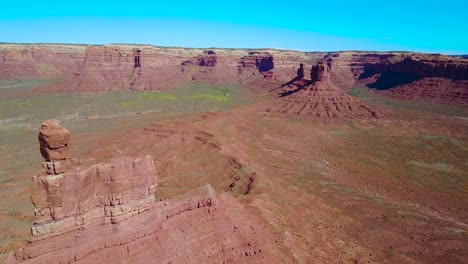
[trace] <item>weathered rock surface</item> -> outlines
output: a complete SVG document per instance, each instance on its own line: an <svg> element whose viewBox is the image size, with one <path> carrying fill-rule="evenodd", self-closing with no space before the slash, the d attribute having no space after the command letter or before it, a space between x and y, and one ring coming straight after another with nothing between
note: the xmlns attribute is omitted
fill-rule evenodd
<svg viewBox="0 0 468 264"><path fill-rule="evenodd" d="M100 164L84 170L52 175L40 175L33 177L33 192L32 197L35 208L36 221L32 229L33 239L41 239L51 236L55 236L73 230L80 229L95 222L104 223L115 223L146 210L149 204L154 201L154 189L157 176L152 158L148 156L144 158L133 160L121 154L116 154L110 164Z"/></svg>
<svg viewBox="0 0 468 264"><path fill-rule="evenodd" d="M463 105L468 105L468 80L451 80L453 79L426 77L408 84L402 84L391 89L378 91L382 94L401 99L407 99L411 100L418 99L432 100L450 104Z"/></svg>
<svg viewBox="0 0 468 264"><path fill-rule="evenodd" d="M274 61L273 57L270 53L266 52L261 53L259 52L249 52L248 56L242 57L239 63L239 71L246 70L244 69L255 68L261 73L274 69Z"/></svg>
<svg viewBox="0 0 468 264"><path fill-rule="evenodd" d="M227 194L216 194L211 186L207 185L183 195L164 200L156 201L154 193L158 178L152 156L133 159L117 150L109 163L98 164L87 168L73 167L60 167L69 160L43 163L47 173L41 173L33 177L32 190L32 200L35 206L35 219L32 229L32 236L28 245L14 253L0 256L0 261L6 263L113 263L117 262L138 263L218 263L263 262L270 263L284 257L279 249L267 242L273 239L271 233L254 218L248 214L242 205L233 197ZM59 122L44 122L55 125Z"/></svg>
<svg viewBox="0 0 468 264"><path fill-rule="evenodd" d="M263 246L261 242L270 236L260 225L245 216L245 211L233 198L226 195L217 196L209 185L185 195L153 203L143 212L116 223L97 224L41 240L34 241L27 247L10 257L10 263L112 263L116 262L143 263L213 263L268 262L274 261L278 255L273 255L267 246Z"/></svg>
<svg viewBox="0 0 468 264"><path fill-rule="evenodd" d="M323 63L320 63L312 66L310 74L310 81L313 83L323 80L325 72L325 65L324 67Z"/></svg>
<svg viewBox="0 0 468 264"><path fill-rule="evenodd" d="M210 67L214 67L216 64L216 53L212 50L208 50L203 52L203 55L201 55L197 57L198 65L201 66Z"/></svg>
<svg viewBox="0 0 468 264"><path fill-rule="evenodd" d="M40 145L40 151L42 155L46 161L52 161L65 160L69 155L69 150L70 132L65 128L60 126L58 120L52 120L48 120L42 123L41 126L38 137Z"/></svg>
<svg viewBox="0 0 468 264"><path fill-rule="evenodd" d="M33 79L48 79L61 80L44 87L38 88L36 92L58 92L107 91L131 89L136 90L164 90L189 81L197 81L218 84L245 82L254 81L258 78L263 79L265 74L270 79L274 78L284 82L292 78L296 72L296 66L299 61L306 64L314 63L323 57L325 53L309 53L289 51L281 51L269 49L261 50L213 49L208 50L200 49L166 48L147 45L107 45L103 46L83 45L22 44L21 44L0 44L0 80L24 78Z"/></svg>
<svg viewBox="0 0 468 264"><path fill-rule="evenodd" d="M208 263L271 262L281 253L265 243L271 238L269 233L253 219L249 218L242 206L231 196L224 194L217 195L212 188L208 185L184 195L156 202L153 193L157 176L151 156L134 160L118 153L109 164L99 164L85 170L56 175L38 175L33 178L33 200L36 206L37 221L32 228L32 238L30 244L7 258L6 263L107 263L116 262L143 263L185 263L189 262Z"/></svg>

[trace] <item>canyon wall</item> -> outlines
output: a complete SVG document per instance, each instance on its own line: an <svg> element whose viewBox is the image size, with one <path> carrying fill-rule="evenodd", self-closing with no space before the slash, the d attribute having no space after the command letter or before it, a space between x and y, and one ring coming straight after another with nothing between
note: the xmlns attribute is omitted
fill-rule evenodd
<svg viewBox="0 0 468 264"><path fill-rule="evenodd" d="M347 89L358 86L366 86L381 94L397 98L406 99L427 99L445 103L462 104L468 104L468 59L446 56L438 54L403 53L386 53L344 52L342 53L333 53L326 56L324 60L332 64L331 78L333 82L342 89Z"/></svg>
<svg viewBox="0 0 468 264"><path fill-rule="evenodd" d="M285 81L295 75L297 61L310 65L323 57L326 53L309 53L290 51L266 50L202 49L166 48L144 45L109 45L101 46L79 45L27 44L0 44L0 80L21 79L48 79L56 81L42 90L47 91L106 91L132 89L137 90L159 90L170 89L187 81L197 81L220 84L246 82L267 77Z"/></svg>
<svg viewBox="0 0 468 264"><path fill-rule="evenodd" d="M286 82L295 77L301 63L305 72L309 72L317 62L322 61L330 72L330 79L333 84L344 90L357 86L366 86L388 96L407 99L424 98L447 103L466 104L468 96L468 60L464 58L432 54L397 52L305 52L268 49L251 50L245 49L201 49L167 48L145 45L111 45L99 46L81 45L25 44L0 44L0 80L23 79L46 79L55 81L46 87L37 88L38 92L79 91L110 91L127 89L153 91L171 89L191 81L213 84L224 84L251 83L260 87L266 87ZM267 80L267 83L259 83L259 80Z"/></svg>

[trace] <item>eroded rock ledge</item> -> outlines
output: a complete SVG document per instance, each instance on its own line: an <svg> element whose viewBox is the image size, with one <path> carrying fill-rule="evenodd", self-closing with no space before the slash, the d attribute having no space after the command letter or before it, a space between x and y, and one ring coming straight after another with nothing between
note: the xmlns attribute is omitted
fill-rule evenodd
<svg viewBox="0 0 468 264"><path fill-rule="evenodd" d="M35 214L36 218L32 227L32 236L27 246L9 255L0 256L0 263L113 263L117 262L136 263L211 263L270 262L276 259L268 251L261 247L261 240L267 241L272 239L264 227L249 217L242 205L233 197L223 193L217 194L209 184L181 196L169 199L156 201L154 193L159 178L151 155L135 159L116 151L111 161L86 168L80 168L77 162L69 164L65 171L50 169L72 159L66 156L59 160L50 160L45 157L45 171L32 177L32 199L35 206ZM54 128L48 133L47 142L69 142L69 131L59 125L57 120L48 120L44 124L52 123Z"/></svg>

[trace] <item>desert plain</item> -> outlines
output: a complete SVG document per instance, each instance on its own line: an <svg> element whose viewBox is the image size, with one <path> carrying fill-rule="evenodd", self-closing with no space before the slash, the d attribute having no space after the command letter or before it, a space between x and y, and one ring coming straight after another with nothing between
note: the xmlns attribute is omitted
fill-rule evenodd
<svg viewBox="0 0 468 264"><path fill-rule="evenodd" d="M197 49L131 45L0 44L0 262L13 263L463 263L468 263L468 59L436 54L396 52L305 52L281 50ZM53 118L70 131L68 158L78 161L61 173L44 173L43 162L59 162L41 157L38 135L41 123Z"/></svg>

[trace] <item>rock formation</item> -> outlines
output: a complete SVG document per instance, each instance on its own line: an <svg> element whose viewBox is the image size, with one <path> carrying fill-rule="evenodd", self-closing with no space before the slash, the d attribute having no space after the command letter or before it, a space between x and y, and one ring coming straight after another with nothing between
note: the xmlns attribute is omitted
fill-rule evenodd
<svg viewBox="0 0 468 264"><path fill-rule="evenodd" d="M300 65L297 71L297 77L295 78L300 79L304 78L304 67L303 63L300 63Z"/></svg>
<svg viewBox="0 0 468 264"><path fill-rule="evenodd" d="M33 193L32 197L35 208L36 221L32 228L33 240L42 239L46 237L59 235L68 231L81 229L85 226L97 223L117 223L124 220L133 215L138 214L148 209L150 204L154 201L154 191L157 175L151 156L133 160L121 154L115 154L110 164L96 165L84 170L67 172L62 174L46 175L40 175L33 177Z"/></svg>
<svg viewBox="0 0 468 264"><path fill-rule="evenodd" d="M210 67L214 67L216 64L216 53L212 50L208 50L203 52L203 55L201 55L197 57L198 65L201 66Z"/></svg>
<svg viewBox="0 0 468 264"><path fill-rule="evenodd" d="M367 86L376 92L393 97L404 99L421 99L453 104L467 104L468 90L468 60L458 57L451 57L438 54L398 53L367 53L361 52L357 53L348 52L328 54L325 58L332 59L334 66L331 72L331 81L342 89L348 89L356 86Z"/></svg>
<svg viewBox="0 0 468 264"><path fill-rule="evenodd" d="M141 68L140 58L141 54L141 50L137 48L135 50L134 57L135 55L134 60L134 68Z"/></svg>
<svg viewBox="0 0 468 264"><path fill-rule="evenodd" d="M45 160L49 162L54 161L64 160L69 157L69 147L70 133L67 129L60 126L58 120L47 120L41 124L41 126L38 137L40 145L40 151Z"/></svg>
<svg viewBox="0 0 468 264"><path fill-rule="evenodd" d="M191 60L186 60L181 63L182 66L190 66L195 65L203 67L215 67L217 61L216 52L212 50L204 50L203 53L195 57ZM184 72L184 67L183 70Z"/></svg>
<svg viewBox="0 0 468 264"><path fill-rule="evenodd" d="M154 193L158 178L152 156L133 159L116 150L111 162L84 168L77 167L58 173L41 173L33 177L32 190L32 199L35 206L35 219L29 244L14 254L0 256L0 260L9 263L108 263L118 262L139 263L184 263L188 262L208 263L273 262L279 249L268 250L271 246L261 246L272 239L268 231L248 215L236 199L226 194L216 194L212 187L208 185L183 195L166 200L156 201ZM53 146L68 144L69 132L57 127L58 121L45 121L48 129L54 127L53 133L41 126L41 135Z"/></svg>
<svg viewBox="0 0 468 264"><path fill-rule="evenodd" d="M313 65L311 69L310 76L311 79L309 80L313 83L314 83L318 81L322 81L325 71L325 66L324 68L323 63L318 63L320 64Z"/></svg>
<svg viewBox="0 0 468 264"><path fill-rule="evenodd" d="M277 98L272 102L272 106L267 109L267 111L284 113L285 114L304 115L326 121L333 120L363 118L378 118L382 116L383 112L377 108L362 101L354 97L347 95L330 81L329 70L321 62L312 66L311 75L311 80L299 79L297 77L286 84L282 86Z"/></svg>
<svg viewBox="0 0 468 264"><path fill-rule="evenodd" d="M256 69L259 73L263 73L271 70L274 69L274 60L272 55L267 52L249 52L247 56L245 56L240 59L238 68L240 73L244 71L246 71L250 69Z"/></svg>

